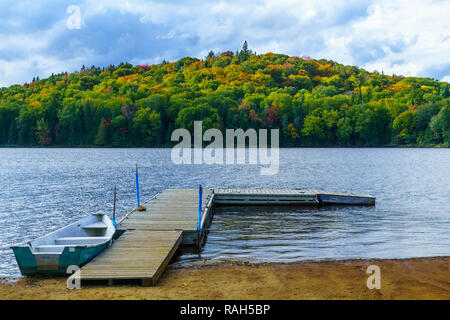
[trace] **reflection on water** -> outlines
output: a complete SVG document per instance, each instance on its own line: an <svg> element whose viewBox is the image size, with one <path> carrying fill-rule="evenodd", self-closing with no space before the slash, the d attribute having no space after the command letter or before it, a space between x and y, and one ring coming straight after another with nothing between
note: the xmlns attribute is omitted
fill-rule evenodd
<svg viewBox="0 0 450 320"><path fill-rule="evenodd" d="M217 209L211 225L206 245L201 254L202 258L217 260L224 259L243 259L251 261L293 261L306 259L343 258L393 258L444 255L450 255L450 149L280 149L280 172L273 176L261 176L257 165L175 165L170 161L170 149L3 149L0 154L0 276L17 276L19 271L9 246L46 234L86 215L99 210L111 213L113 205L113 186L117 185L118 193L117 212L124 213L136 205L133 168L139 162L142 199L147 199L167 188L197 188L199 183L209 188L304 188L372 194L377 197L376 207L271 208L265 207L243 208L234 207ZM197 255L187 254L179 258L179 263L191 263Z"/></svg>

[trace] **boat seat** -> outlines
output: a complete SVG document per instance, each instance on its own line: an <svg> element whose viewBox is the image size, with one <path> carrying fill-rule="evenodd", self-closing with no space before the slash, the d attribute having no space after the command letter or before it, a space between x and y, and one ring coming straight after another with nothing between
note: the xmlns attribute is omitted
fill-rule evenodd
<svg viewBox="0 0 450 320"><path fill-rule="evenodd" d="M110 239L110 237L62 237L64 238L59 238L54 241L58 245L94 245L100 243L101 243Z"/></svg>
<svg viewBox="0 0 450 320"><path fill-rule="evenodd" d="M86 225L81 228L85 229L107 229L107 227L105 223L101 222L97 222L95 223L91 223L93 224Z"/></svg>
<svg viewBox="0 0 450 320"><path fill-rule="evenodd" d="M66 246L64 245L39 245L34 248L35 252L36 250L35 254L42 253L62 253L62 252Z"/></svg>

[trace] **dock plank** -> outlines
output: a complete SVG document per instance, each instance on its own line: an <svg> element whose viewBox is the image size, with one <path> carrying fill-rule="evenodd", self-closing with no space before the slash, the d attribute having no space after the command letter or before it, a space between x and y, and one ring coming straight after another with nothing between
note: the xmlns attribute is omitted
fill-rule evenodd
<svg viewBox="0 0 450 320"><path fill-rule="evenodd" d="M135 230L130 230L125 232L110 248L95 258L81 269L80 274L81 280L102 280L131 279L142 280L142 283L149 285L154 285L157 281L182 241L182 231L157 231Z"/></svg>
<svg viewBox="0 0 450 320"><path fill-rule="evenodd" d="M136 210L129 215L120 223L119 228L123 229L156 230L154 231L169 230L183 230L196 231L198 223L198 189L167 189L161 193L147 204L147 211L138 211ZM205 209L212 194L212 190L205 189L203 192L202 203L202 211Z"/></svg>

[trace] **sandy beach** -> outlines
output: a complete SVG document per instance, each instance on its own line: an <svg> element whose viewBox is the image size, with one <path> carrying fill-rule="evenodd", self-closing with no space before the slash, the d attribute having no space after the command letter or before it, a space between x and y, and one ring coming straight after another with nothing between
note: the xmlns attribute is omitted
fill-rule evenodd
<svg viewBox="0 0 450 320"><path fill-rule="evenodd" d="M241 262L232 262L207 264L191 267L169 267L156 287L144 287L127 284L118 286L94 285L83 286L81 290L67 290L65 278L22 278L17 281L0 280L0 300L20 299L135 299L309 299L450 299L450 286L449 257L424 258L389 260L358 260L307 262L289 264L270 263L266 264L253 264ZM368 265L378 265L381 270L381 289L368 289L366 283L369 276L366 272Z"/></svg>

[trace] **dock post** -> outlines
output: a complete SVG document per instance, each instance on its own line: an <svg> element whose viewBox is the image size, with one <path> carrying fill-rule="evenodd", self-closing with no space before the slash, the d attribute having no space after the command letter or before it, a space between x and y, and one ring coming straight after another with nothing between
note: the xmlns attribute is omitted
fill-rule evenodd
<svg viewBox="0 0 450 320"><path fill-rule="evenodd" d="M198 250L200 250L200 242L201 234L200 236L201 230L201 222L202 216L201 218L202 208L202 190L203 192L202 186L203 185L199 184L199 202L198 213L198 217L197 236L197 242Z"/></svg>
<svg viewBox="0 0 450 320"><path fill-rule="evenodd" d="M139 187L138 170L138 166L136 163L136 170L135 174L136 182L136 189L137 203L138 209L140 206L140 200Z"/></svg>
<svg viewBox="0 0 450 320"><path fill-rule="evenodd" d="M113 212L113 217L112 221L115 228L116 226L116 213L115 215L116 211L116 186L114 186L114 195Z"/></svg>

